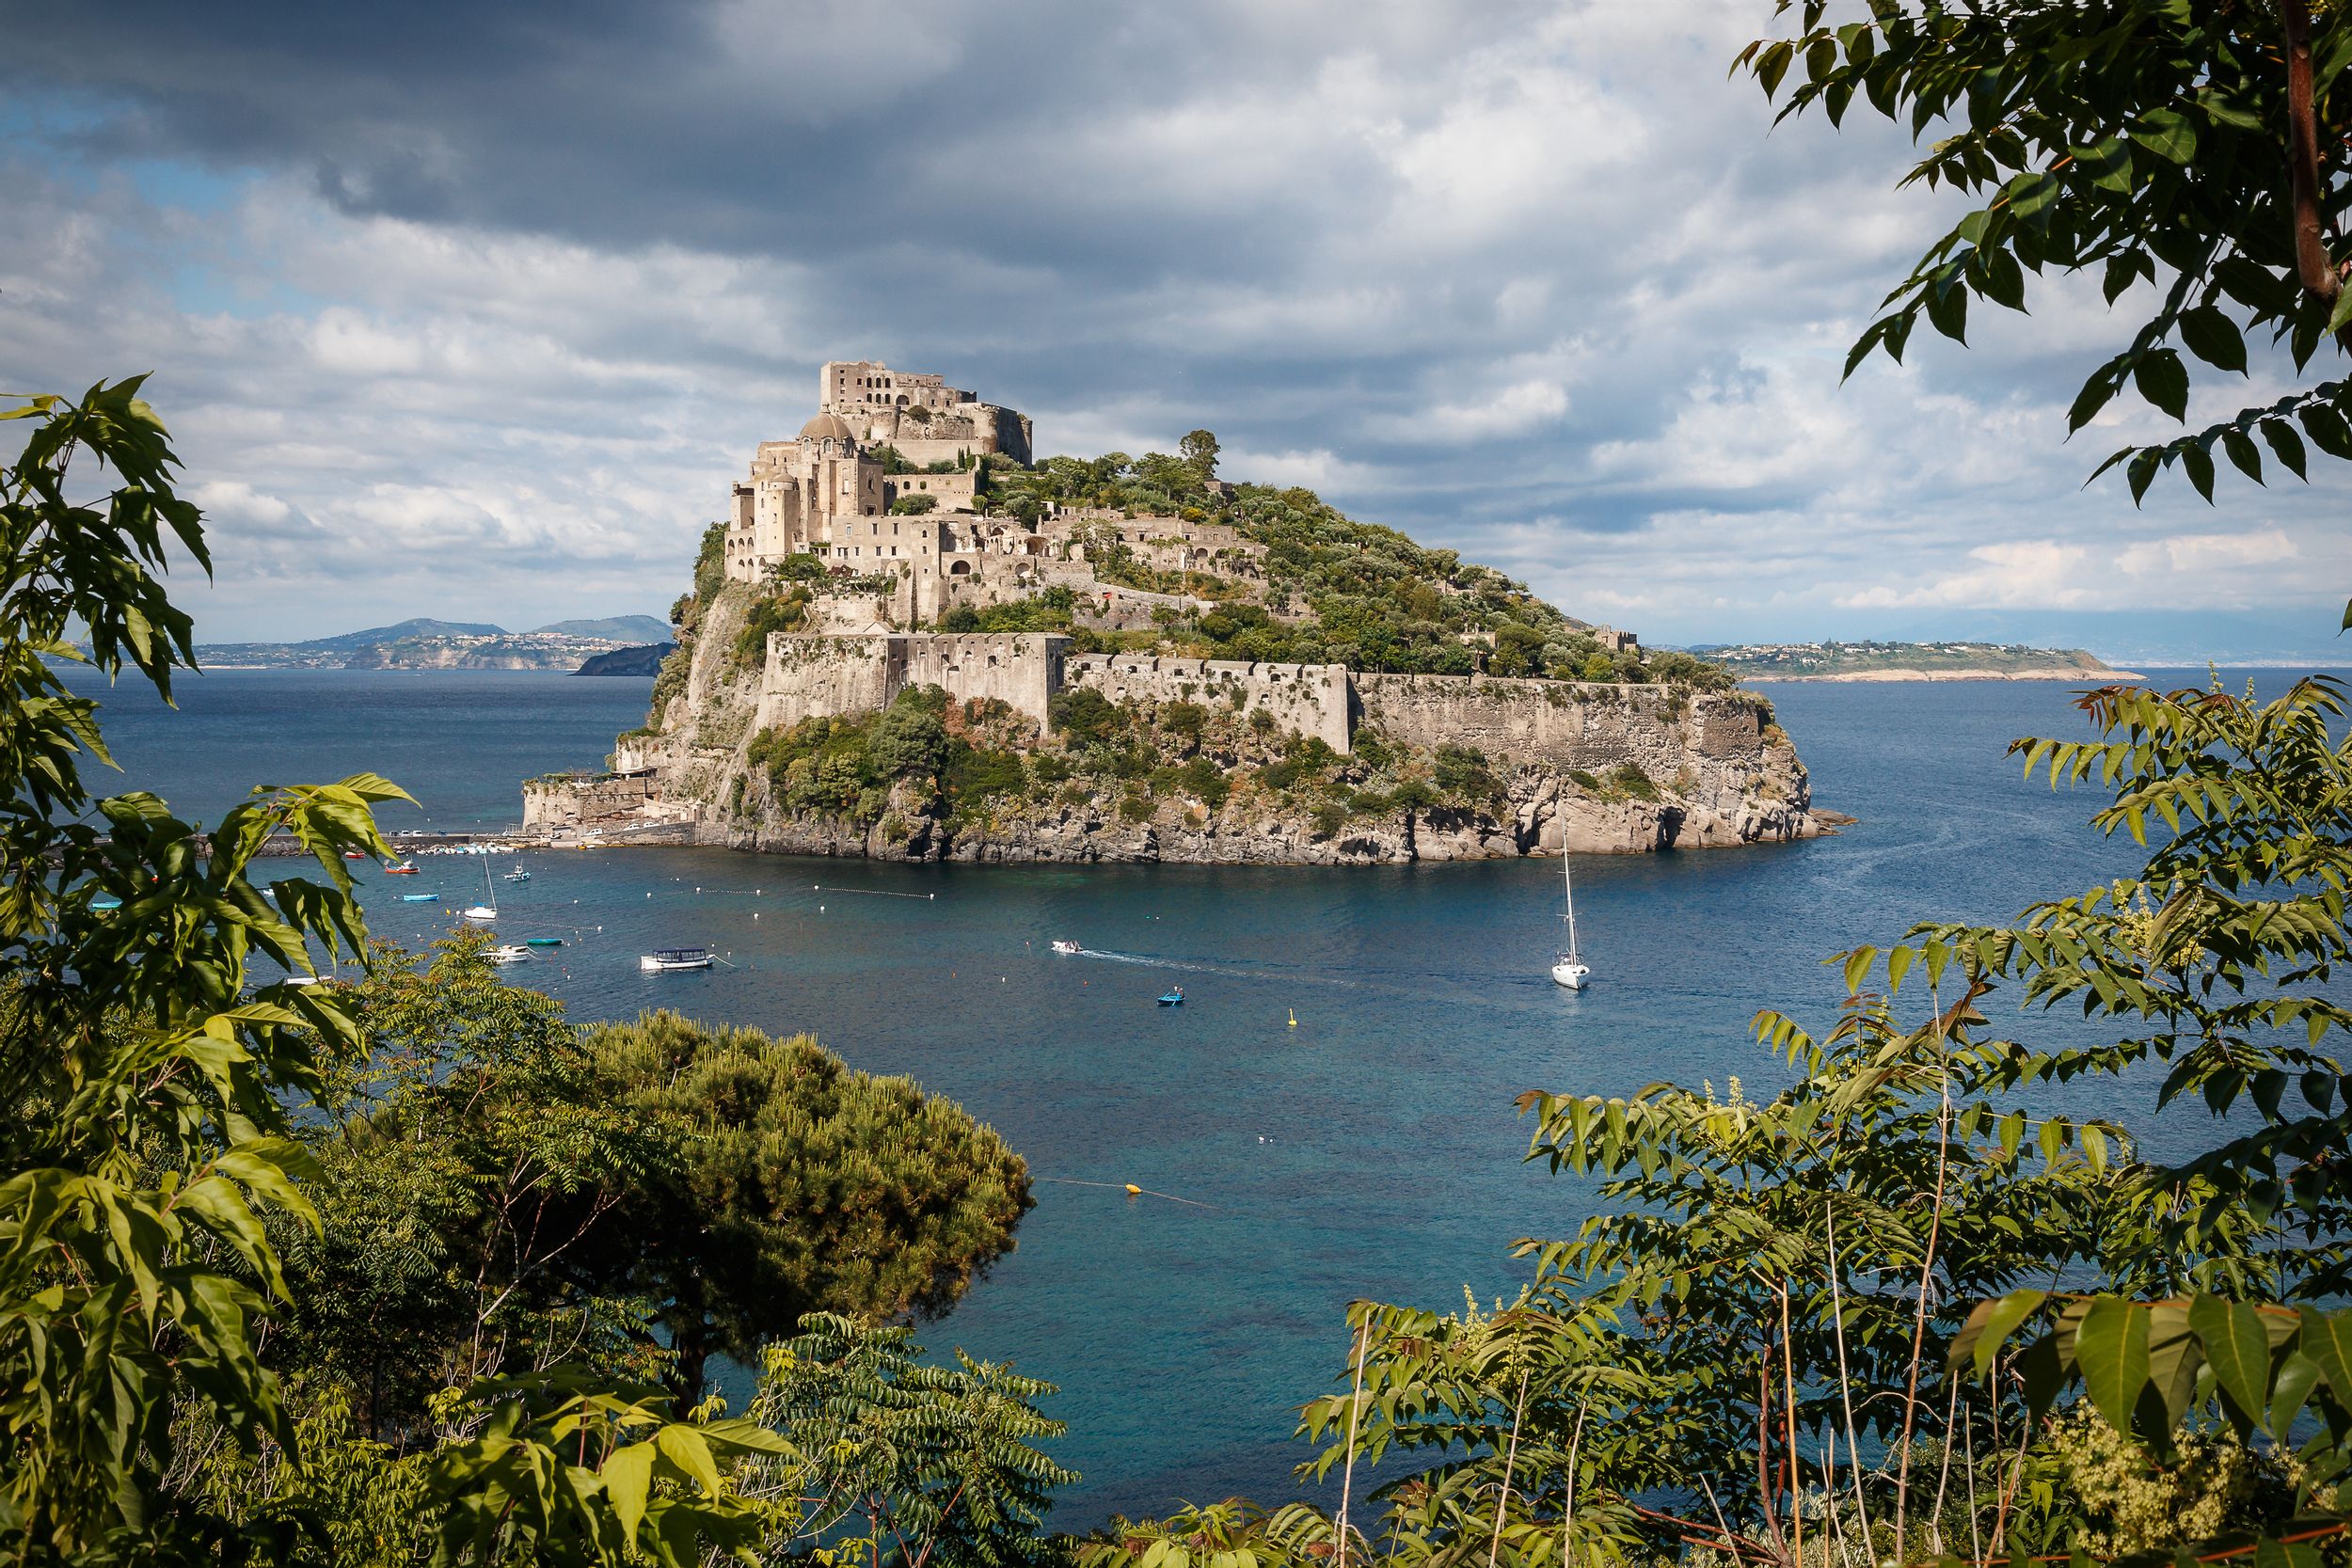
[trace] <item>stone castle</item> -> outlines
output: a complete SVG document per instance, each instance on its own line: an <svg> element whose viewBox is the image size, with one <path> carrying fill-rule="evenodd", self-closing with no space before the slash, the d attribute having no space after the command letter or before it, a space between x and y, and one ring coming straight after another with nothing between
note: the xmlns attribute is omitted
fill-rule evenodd
<svg viewBox="0 0 2352 1568"><path fill-rule="evenodd" d="M771 634L755 673L731 661L752 595L729 594L706 609L683 688L616 750L611 775L528 786L525 823L552 832L658 831L699 842L816 853L930 853L1009 859L1138 859L1349 862L1728 845L1804 837L1814 832L1804 768L1761 703L1740 693L1696 694L1668 688L1464 675L1380 674L1343 667L1075 652L1065 635L920 630L951 609L1014 601L1065 584L1092 626L1147 626L1161 607L1209 608L1208 599L1144 591L1099 578L1089 555L1113 546L1162 574L1201 573L1253 586L1274 612L1262 546L1228 525L1076 508L1026 517L985 514L980 467L991 457L1030 462L1030 420L930 376L861 360L822 366L819 410L793 440L762 443L734 491L724 544L726 578L746 587L772 582L789 557L814 557L826 574L800 629ZM937 687L957 702L998 701L1043 737L1057 695L1088 689L1119 705L1194 703L1351 755L1363 726L1413 749L1470 748L1513 775L1504 816L1322 840L1287 822L1248 824L1184 814L1140 825L1073 806L995 838L885 842L874 830L845 837L836 825L746 819L744 800L757 796L751 741L814 718L871 714L912 687ZM1596 788L1595 776L1629 767L1664 789L1636 800ZM1633 648L1632 634L1588 627L1607 647Z"/></svg>
<svg viewBox="0 0 2352 1568"><path fill-rule="evenodd" d="M932 621L955 606L986 607L1063 585L1088 598L1090 617L1108 626L1148 624L1152 609L1182 605L1185 598L1101 581L1088 562L1089 552L1114 543L1154 570L1263 580L1262 550L1227 525L1086 509L1063 509L1037 520L982 514L981 466L992 456L1031 463L1031 420L1012 409L982 403L936 375L898 373L877 362L827 362L819 372L819 410L792 440L763 442L731 494L725 546L725 571L731 580L757 583L793 556L813 556L827 568L839 589L819 602L816 621L828 630L865 631Z"/></svg>

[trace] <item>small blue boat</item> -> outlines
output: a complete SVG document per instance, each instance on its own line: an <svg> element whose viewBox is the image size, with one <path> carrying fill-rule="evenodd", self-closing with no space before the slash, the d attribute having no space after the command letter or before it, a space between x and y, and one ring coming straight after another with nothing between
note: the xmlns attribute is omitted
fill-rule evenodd
<svg viewBox="0 0 2352 1568"><path fill-rule="evenodd" d="M401 902L407 903L437 902L439 897L437 893L401 895Z"/></svg>
<svg viewBox="0 0 2352 1568"><path fill-rule="evenodd" d="M1185 1000L1182 987L1176 987L1158 997L1158 1004L1163 1006L1182 1006Z"/></svg>
<svg viewBox="0 0 2352 1568"><path fill-rule="evenodd" d="M93 900L88 907L95 911L107 911L119 909L121 905L121 899L109 896L102 896Z"/></svg>

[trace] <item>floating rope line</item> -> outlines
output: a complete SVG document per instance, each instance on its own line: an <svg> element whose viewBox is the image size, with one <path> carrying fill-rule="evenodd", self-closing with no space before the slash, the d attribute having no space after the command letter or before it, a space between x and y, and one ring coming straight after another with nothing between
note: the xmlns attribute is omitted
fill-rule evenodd
<svg viewBox="0 0 2352 1568"><path fill-rule="evenodd" d="M829 887L822 884L813 884L814 890L821 892L847 893L879 896L891 896L921 900L935 900L936 894L923 894L834 886Z"/></svg>
<svg viewBox="0 0 2352 1568"><path fill-rule="evenodd" d="M1132 1183L1120 1183L1045 1177L1035 1177L1036 1180L1064 1184L1110 1189L1125 1192L1132 1196L1148 1196L1161 1198L1165 1200L1215 1211L1216 1206L1160 1192L1141 1188Z"/></svg>

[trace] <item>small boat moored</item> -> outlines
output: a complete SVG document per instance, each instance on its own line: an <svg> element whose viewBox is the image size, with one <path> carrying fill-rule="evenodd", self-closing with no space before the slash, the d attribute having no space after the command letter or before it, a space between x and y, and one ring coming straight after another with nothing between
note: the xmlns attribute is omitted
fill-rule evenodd
<svg viewBox="0 0 2352 1568"><path fill-rule="evenodd" d="M502 879L512 882L523 882L531 880L532 873L517 864L507 873L502 874Z"/></svg>
<svg viewBox="0 0 2352 1568"><path fill-rule="evenodd" d="M401 901L405 903L417 903L438 902L439 896L438 893L424 893L401 895Z"/></svg>
<svg viewBox="0 0 2352 1568"><path fill-rule="evenodd" d="M421 874L413 860L404 862L385 863L382 869L386 875L404 875L412 876Z"/></svg>
<svg viewBox="0 0 2352 1568"><path fill-rule="evenodd" d="M461 911L462 917L469 920L487 922L497 919L498 911L494 907L484 905L475 905Z"/></svg>
<svg viewBox="0 0 2352 1568"><path fill-rule="evenodd" d="M1076 955L1082 951L1080 944L1073 941L1056 940L1050 944L1055 953L1064 955Z"/></svg>
<svg viewBox="0 0 2352 1568"><path fill-rule="evenodd" d="M532 947L559 947L564 945L563 939L555 937L532 937L525 939L525 945Z"/></svg>
<svg viewBox="0 0 2352 1568"><path fill-rule="evenodd" d="M1164 1006L1181 1006L1184 1001L1184 994L1182 987L1176 987L1157 997L1158 1005Z"/></svg>
<svg viewBox="0 0 2352 1568"><path fill-rule="evenodd" d="M658 949L641 956L640 964L642 972L652 973L707 969L715 962L707 949L700 947L674 947Z"/></svg>
<svg viewBox="0 0 2352 1568"><path fill-rule="evenodd" d="M504 966L530 960L533 958L527 946L510 943L492 947L485 956L492 965Z"/></svg>

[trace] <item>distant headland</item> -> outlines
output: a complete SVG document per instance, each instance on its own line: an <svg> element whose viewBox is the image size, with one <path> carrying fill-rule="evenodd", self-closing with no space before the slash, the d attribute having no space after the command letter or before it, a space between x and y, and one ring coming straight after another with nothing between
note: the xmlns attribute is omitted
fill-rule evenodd
<svg viewBox="0 0 2352 1568"><path fill-rule="evenodd" d="M666 839L783 852L924 859L1355 863L1751 844L1815 834L1805 770L1765 702L1720 664L1681 652L1645 652L1634 633L1572 619L1501 573L1341 514L1310 490L1226 481L1213 433L1191 431L1175 452L1033 459L1028 418L926 375L859 360L822 367L817 411L792 438L761 442L703 537L691 592L672 609L680 641L657 676L646 725L619 737L609 774L534 781L525 787L526 824L553 837Z"/></svg>
<svg viewBox="0 0 2352 1568"><path fill-rule="evenodd" d="M602 673L582 668L589 661L619 654L643 654L647 645L672 643L675 634L667 622L643 614L557 622L527 632L510 632L495 625L453 623L423 618L306 641L200 644L196 650L200 667L211 669L271 669L526 670ZM651 667L626 673L652 673Z"/></svg>
<svg viewBox="0 0 2352 1568"><path fill-rule="evenodd" d="M2100 684L2142 680L2137 673L2115 669L2086 650L2040 648L2024 645L1978 641L1835 641L1707 646L1693 651L1721 663L1746 683L1795 681L1905 682L1994 680L2058 680Z"/></svg>

